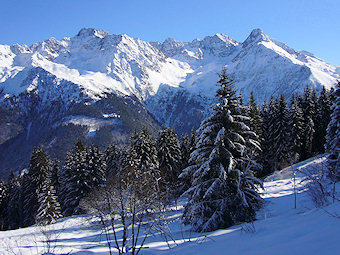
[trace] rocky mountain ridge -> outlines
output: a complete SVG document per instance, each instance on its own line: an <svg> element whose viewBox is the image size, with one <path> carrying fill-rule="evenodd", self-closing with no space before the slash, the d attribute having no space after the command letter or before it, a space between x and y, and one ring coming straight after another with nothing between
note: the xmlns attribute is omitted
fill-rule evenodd
<svg viewBox="0 0 340 255"><path fill-rule="evenodd" d="M238 42L223 34L218 34L189 42L182 42L169 38L162 42L148 42L125 35L112 35L105 31L84 27L75 37L66 37L59 41L54 37L30 46L22 45L0 45L0 116L4 116L0 121L0 168L15 167L26 162L30 151L35 144L43 143L55 157L62 157L54 152L72 130L74 138L64 149L69 150L71 142L78 136L95 143L106 141L123 141L133 129L147 124L155 133L161 123L175 127L179 133L187 132L193 127L197 127L214 100L215 85L218 78L216 74L226 65L229 74L235 79L235 86L247 100L252 89L259 103L266 100L272 95L277 96L282 93L288 97L303 90L307 84L319 90L324 86L329 89L335 85L340 76L340 67L333 66L305 51L297 51L280 42L272 39L259 29L253 30L243 43ZM7 163L16 157L18 151L23 155L12 164ZM120 116L108 120L106 116ZM94 125L96 119L102 124Z"/></svg>

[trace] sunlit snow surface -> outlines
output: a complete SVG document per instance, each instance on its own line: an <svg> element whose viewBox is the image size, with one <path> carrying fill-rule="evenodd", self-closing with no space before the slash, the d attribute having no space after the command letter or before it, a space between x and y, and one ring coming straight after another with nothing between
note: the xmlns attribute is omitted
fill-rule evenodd
<svg viewBox="0 0 340 255"><path fill-rule="evenodd" d="M187 226L183 227L180 222L183 201L179 202L177 206L174 205L168 213L170 224L171 235L175 242L170 242L170 249L164 240L157 234L152 235L147 241L144 249L140 254L194 254L233 254L237 255L244 254L258 255L287 254L307 255L314 254L336 254L340 249L340 219L331 216L331 214L340 214L340 203L336 202L324 208L315 208L306 190L307 181L304 181L304 173L313 168L317 168L324 164L324 157L307 160L292 167L285 169L266 178L264 185L265 188L262 193L267 205L258 212L257 219L254 224L256 232L247 232L241 229L251 228L251 224L244 224L225 229L203 234L191 233ZM54 249L53 254L108 254L104 235L100 232L100 228L95 220L90 220L85 216L76 216L59 220L57 224L50 225L46 229L35 226L17 230L0 232L0 254L40 254L46 251L44 244L47 235L41 233L48 230L50 234L48 239L52 240L51 245ZM296 171L297 208L294 210L294 194L293 175Z"/></svg>
<svg viewBox="0 0 340 255"><path fill-rule="evenodd" d="M94 135L96 131L97 131L102 127L108 125L114 125L119 123L119 115L115 113L110 113L112 114L103 114L103 118L99 118L84 116L69 116L63 120L62 125L66 125L70 123L74 124L75 125L79 125L87 127L88 133L90 135Z"/></svg>
<svg viewBox="0 0 340 255"><path fill-rule="evenodd" d="M76 86L91 99L98 100L106 93L117 93L125 95L135 95L140 99L145 100L157 94L161 85L184 88L194 94L200 94L210 97L214 97L215 85L218 78L216 74L226 65L230 74L235 78L236 87L241 90L244 96L248 98L250 91L254 89L255 97L260 101L267 99L272 95L277 96L282 93L288 97L294 93L301 92L307 84L320 90L322 85L328 88L333 87L340 75L339 68L329 64L304 51L297 51L280 42L273 40L258 29L253 30L246 40L241 44L222 34L217 34L213 36L206 36L203 40L196 39L191 42L180 42L170 38L161 43L157 42L147 42L124 35L112 35L102 30L90 29L82 29L76 36L59 41L52 37L40 43L36 43L29 47L25 45L0 45L0 89L4 88L4 95L11 96L37 88L37 84L28 79L30 70L39 68L61 80L69 82ZM45 89L40 86L39 90Z"/></svg>

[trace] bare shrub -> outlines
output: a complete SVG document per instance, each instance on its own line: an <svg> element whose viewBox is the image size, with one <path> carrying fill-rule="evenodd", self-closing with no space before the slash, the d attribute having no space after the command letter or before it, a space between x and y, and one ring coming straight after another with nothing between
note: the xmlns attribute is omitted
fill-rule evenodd
<svg viewBox="0 0 340 255"><path fill-rule="evenodd" d="M299 172L303 173L306 177L302 180L307 182L308 194L316 207L321 207L326 206L329 202L330 197L335 195L332 192L332 183L328 176L328 172L327 163L321 162L317 164L309 167L307 167L303 170L299 170Z"/></svg>
<svg viewBox="0 0 340 255"><path fill-rule="evenodd" d="M146 189L143 191L138 186L138 182L132 182L128 183L119 175L114 175L109 178L105 186L93 192L86 198L82 200L80 204L81 208L98 218L105 236L110 255L115 248L120 255L128 252L134 255L138 254L144 246L145 242L152 230L156 230L160 228L161 224L159 224L164 207L158 198L157 194L150 192Z"/></svg>

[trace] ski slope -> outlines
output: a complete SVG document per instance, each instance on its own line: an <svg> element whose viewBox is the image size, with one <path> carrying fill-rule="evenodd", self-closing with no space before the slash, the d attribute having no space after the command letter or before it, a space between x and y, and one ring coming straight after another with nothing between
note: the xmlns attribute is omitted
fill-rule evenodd
<svg viewBox="0 0 340 255"><path fill-rule="evenodd" d="M329 205L322 208L316 208L313 204L307 188L309 180L305 178L306 174L320 170L324 165L325 157L316 157L273 174L265 179L264 188L261 192L266 202L265 206L257 213L257 220L253 223L242 224L230 228L202 234L191 233L188 226L181 226L180 219L183 201L180 201L170 209L168 213L169 227L171 232L168 236L169 240L174 239L167 244L158 234L154 233L147 241L145 247L140 254L173 254L177 255L202 254L225 254L232 255L249 254L254 255L285 254L297 254L301 255L318 254L340 254L340 219L334 216L340 214L340 203L329 201ZM86 215L61 219L55 224L45 227L34 226L16 230L0 232L0 254L42 254L47 251L46 246L46 240L50 240L52 254L108 254L105 237L95 219L89 220ZM296 192L296 210L294 206L294 171L296 175L295 182ZM335 188L340 189L339 183Z"/></svg>

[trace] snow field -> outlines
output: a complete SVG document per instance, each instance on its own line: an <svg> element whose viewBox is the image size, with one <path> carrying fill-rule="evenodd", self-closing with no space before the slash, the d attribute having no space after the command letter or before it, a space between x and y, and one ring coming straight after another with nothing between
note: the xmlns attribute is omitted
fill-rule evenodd
<svg viewBox="0 0 340 255"><path fill-rule="evenodd" d="M207 233L191 233L189 227L180 224L180 219L185 199L181 199L168 209L167 216L169 231L166 238L171 241L167 244L158 233L154 233L147 239L144 250L140 254L173 254L177 255L204 254L229 254L233 255L248 254L254 255L287 254L307 255L316 254L337 254L340 249L340 218L333 217L340 213L340 203L336 202L322 208L315 208L308 193L306 185L310 182L305 177L305 173L322 166L326 157L316 157L308 160L273 174L265 179L264 188L261 192L266 202L265 206L257 213L257 220L253 223L245 223L228 228ZM108 254L105 238L96 219L91 219L86 215L63 218L55 224L45 227L34 226L16 230L0 232L0 254L41 254L46 251L46 240L51 239L52 254ZM297 208L294 210L294 172L296 173L295 184L297 195ZM335 187L340 190L340 184Z"/></svg>

